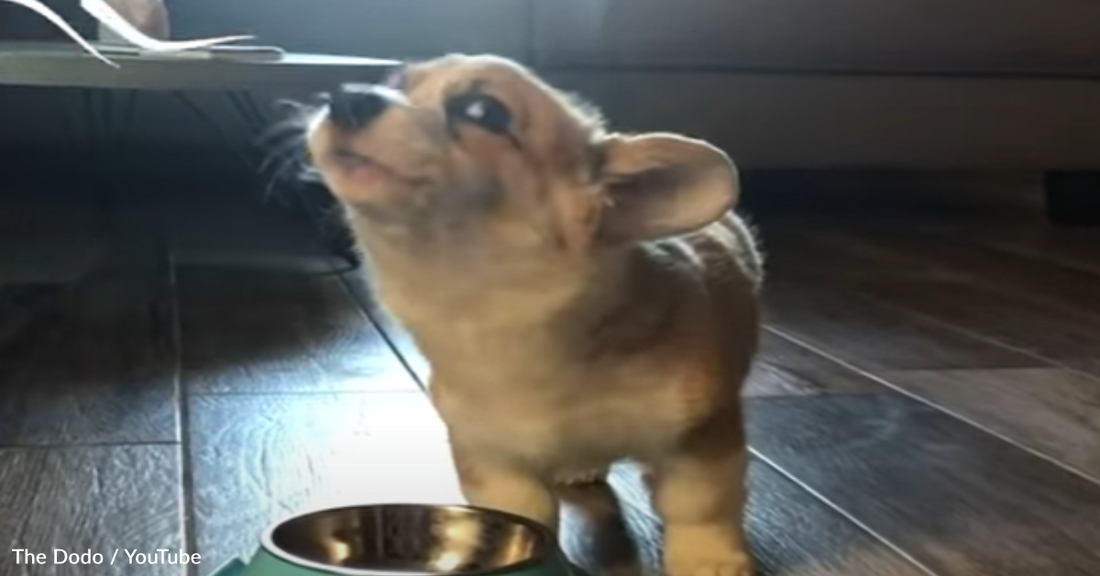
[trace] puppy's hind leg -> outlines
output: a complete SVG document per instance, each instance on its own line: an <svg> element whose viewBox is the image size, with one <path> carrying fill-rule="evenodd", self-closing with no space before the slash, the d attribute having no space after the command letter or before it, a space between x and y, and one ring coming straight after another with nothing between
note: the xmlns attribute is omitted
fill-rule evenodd
<svg viewBox="0 0 1100 576"><path fill-rule="evenodd" d="M540 523L556 533L559 519L558 503L549 486L538 476L496 460L479 457L475 452L452 445L452 452L463 496L470 505L499 510L522 516Z"/></svg>
<svg viewBox="0 0 1100 576"><path fill-rule="evenodd" d="M720 453L685 453L676 455L656 466L653 481L655 507L662 518L665 528L664 561L666 575L671 576L752 576L753 562L746 548L743 521L745 490L746 451L743 444Z"/></svg>

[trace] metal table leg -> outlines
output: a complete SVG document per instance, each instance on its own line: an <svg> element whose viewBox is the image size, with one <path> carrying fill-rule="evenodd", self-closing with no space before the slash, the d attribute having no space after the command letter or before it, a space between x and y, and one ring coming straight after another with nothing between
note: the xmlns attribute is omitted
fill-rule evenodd
<svg viewBox="0 0 1100 576"><path fill-rule="evenodd" d="M176 91L173 96L194 115L220 137L261 181L264 188L264 195L269 199L274 198L273 188L288 179L288 173L299 166L294 160L295 149L303 143L291 141L285 148L277 144L273 150L264 150L260 138L272 124L272 120L260 108L250 93L241 91L223 93L237 120L247 132L248 139L233 138L233 132L186 92ZM320 236L320 240L336 255L348 261L354 269L360 264L354 245L354 240L337 217L335 201L326 193L318 194L316 190L298 189L293 194L278 197L294 204L311 219Z"/></svg>
<svg viewBox="0 0 1100 576"><path fill-rule="evenodd" d="M60 91L63 114L72 154L77 158L84 159L89 172L85 175L90 193L96 198L96 205L103 217L103 225L110 226L117 212L115 208L120 186L114 170L124 161L137 105L137 93L133 90L114 90L81 88Z"/></svg>

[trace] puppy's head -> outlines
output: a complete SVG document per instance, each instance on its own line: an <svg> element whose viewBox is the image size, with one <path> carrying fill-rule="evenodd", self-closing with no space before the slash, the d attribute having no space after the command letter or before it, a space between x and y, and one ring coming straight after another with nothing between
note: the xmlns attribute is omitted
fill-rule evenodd
<svg viewBox="0 0 1100 576"><path fill-rule="evenodd" d="M697 229L722 216L737 200L736 172L725 154L705 142L669 134L621 135L606 133L598 118L515 63L498 57L453 55L405 67L384 85L345 86L332 95L330 104L314 117L308 133L309 156L328 186L361 225L356 228L377 239L410 239L456 249L473 247L497 258L584 258L605 247L645 241Z"/></svg>

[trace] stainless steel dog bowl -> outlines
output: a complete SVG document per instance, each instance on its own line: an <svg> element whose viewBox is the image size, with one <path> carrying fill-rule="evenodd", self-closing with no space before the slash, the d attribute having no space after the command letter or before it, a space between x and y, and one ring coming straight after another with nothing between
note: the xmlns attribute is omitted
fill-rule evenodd
<svg viewBox="0 0 1100 576"><path fill-rule="evenodd" d="M395 504L328 509L296 517L273 527L264 535L264 548L287 562L316 569L340 569L353 573L384 574L461 575L537 571L539 563L553 563L557 552L556 541L551 532L541 525L521 517L497 511L463 506L412 505Z"/></svg>

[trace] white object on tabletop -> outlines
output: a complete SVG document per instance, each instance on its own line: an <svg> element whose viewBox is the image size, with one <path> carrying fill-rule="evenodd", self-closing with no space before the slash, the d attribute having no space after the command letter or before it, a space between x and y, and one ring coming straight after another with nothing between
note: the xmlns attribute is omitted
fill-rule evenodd
<svg viewBox="0 0 1100 576"><path fill-rule="evenodd" d="M38 0L2 0L25 7L34 11L45 18L61 30L85 50L105 63L113 67L118 67L115 63L102 54L75 30L59 15L47 6L43 4Z"/></svg>
<svg viewBox="0 0 1100 576"><path fill-rule="evenodd" d="M104 0L106 4L120 17L146 36L156 40L168 40L170 36L170 26L168 10L163 0ZM129 42L111 26L99 19L98 24L98 40L103 43L125 44Z"/></svg>
<svg viewBox="0 0 1100 576"><path fill-rule="evenodd" d="M121 15L105 0L81 0L81 7L95 18L101 26L105 26L113 31L117 36L134 45L151 52L177 52L189 50L198 50L218 45L254 38L247 35L228 36L185 41L177 41L159 40L151 37L137 28ZM165 32L167 32L167 23L165 23Z"/></svg>
<svg viewBox="0 0 1100 576"><path fill-rule="evenodd" d="M247 35L229 36L183 41L172 41L150 37L121 15L105 0L81 0L81 7L98 21L100 34L129 43L146 52L171 53L206 49L220 45L253 38ZM112 0L138 17L138 25L146 28L149 32L167 37L168 33L167 12L160 0ZM87 52L112 67L119 66L86 40L59 15L39 0L0 0L16 4L32 10L45 18L61 30ZM145 4L144 11L137 11L138 4ZM159 9L150 4L160 4ZM159 17L158 10L164 11Z"/></svg>

